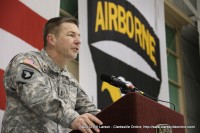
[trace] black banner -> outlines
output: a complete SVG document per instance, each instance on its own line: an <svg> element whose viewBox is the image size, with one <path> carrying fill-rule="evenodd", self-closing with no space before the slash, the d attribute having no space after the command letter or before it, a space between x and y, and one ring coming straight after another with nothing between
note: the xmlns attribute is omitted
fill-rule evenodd
<svg viewBox="0 0 200 133"><path fill-rule="evenodd" d="M115 0L88 0L88 38L89 46L97 75L97 85L98 89L97 93L98 101L98 107L103 108L113 102L109 89L102 91L102 82L99 77L101 73L105 73L117 76L121 76L130 81L138 88L148 94L156 98L157 98L159 93L160 87L162 81L161 76L160 55L160 51L159 40L152 28L142 14L132 4L127 1ZM97 42L101 42L102 41L113 41L113 44L118 43L137 53L150 67L155 73L157 77L157 79L142 72L133 66L131 66L116 57L114 57L103 51L91 45ZM119 55L124 53L127 51L123 51L117 50L120 51ZM132 64L139 63L133 60ZM116 50L115 48L111 50ZM130 56L126 58L131 58Z"/></svg>

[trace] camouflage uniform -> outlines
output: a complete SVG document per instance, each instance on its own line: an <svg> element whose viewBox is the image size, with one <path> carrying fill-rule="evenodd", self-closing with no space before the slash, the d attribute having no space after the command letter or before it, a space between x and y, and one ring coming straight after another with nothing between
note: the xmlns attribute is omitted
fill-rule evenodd
<svg viewBox="0 0 200 133"><path fill-rule="evenodd" d="M20 54L14 57L9 64L6 70L4 78L4 82L6 91L7 99L6 103L7 105L2 124L2 133L64 133L68 132L72 120L80 114L86 113L97 114L100 110L97 109L94 104L91 103L86 94L79 85L75 78L68 72L66 68L62 70L54 63L48 55L44 49L40 52L31 52Z"/></svg>

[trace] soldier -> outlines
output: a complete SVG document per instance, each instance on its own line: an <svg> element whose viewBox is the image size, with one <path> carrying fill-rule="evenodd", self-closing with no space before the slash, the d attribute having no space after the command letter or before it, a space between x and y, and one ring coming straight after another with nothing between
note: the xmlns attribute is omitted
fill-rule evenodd
<svg viewBox="0 0 200 133"><path fill-rule="evenodd" d="M46 24L44 28L44 48L39 52L29 52L16 55L10 62L5 72L4 81L7 99L6 102L6 109L2 124L2 133L65 133L70 131L70 129L80 130L84 133L92 133L92 128L96 132L100 132L96 125L101 125L102 123L95 115L100 112L90 100L75 78L67 71L66 65L72 60L76 58L80 48L80 33L78 27L78 22L75 18L68 16L70 17L58 17L50 19ZM92 127L91 128L84 128L85 127Z"/></svg>

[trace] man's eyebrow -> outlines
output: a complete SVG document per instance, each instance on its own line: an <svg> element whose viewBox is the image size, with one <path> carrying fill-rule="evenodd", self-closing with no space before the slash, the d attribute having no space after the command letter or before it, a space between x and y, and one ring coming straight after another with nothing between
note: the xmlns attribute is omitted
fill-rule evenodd
<svg viewBox="0 0 200 133"><path fill-rule="evenodd" d="M80 36L80 33L75 32L73 31L69 31L66 33L71 33L76 34Z"/></svg>

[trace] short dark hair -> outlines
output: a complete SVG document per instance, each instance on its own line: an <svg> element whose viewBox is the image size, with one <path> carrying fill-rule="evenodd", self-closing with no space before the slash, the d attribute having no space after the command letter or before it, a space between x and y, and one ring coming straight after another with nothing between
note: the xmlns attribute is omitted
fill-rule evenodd
<svg viewBox="0 0 200 133"><path fill-rule="evenodd" d="M78 20L72 16L64 16L59 17L56 17L52 18L46 22L46 23L43 30L43 34L44 48L47 46L47 42L46 38L48 34L52 32L56 32L56 28L60 26L61 24L66 22L73 23L78 26Z"/></svg>

